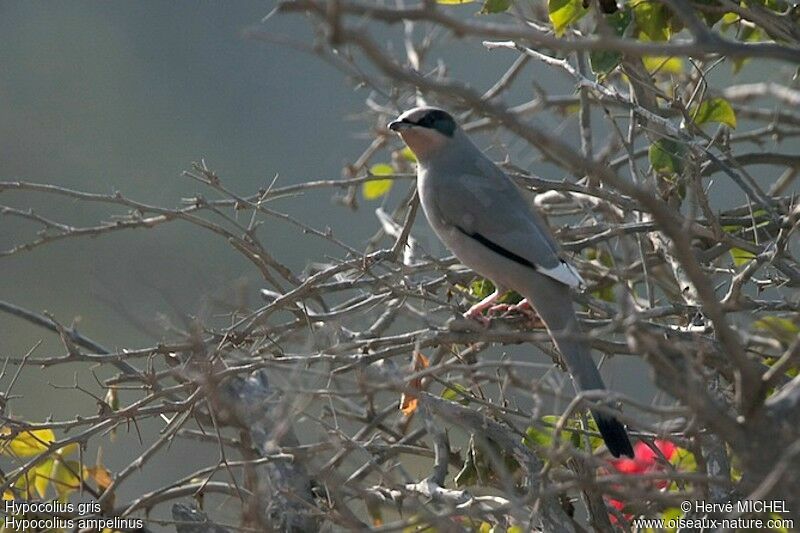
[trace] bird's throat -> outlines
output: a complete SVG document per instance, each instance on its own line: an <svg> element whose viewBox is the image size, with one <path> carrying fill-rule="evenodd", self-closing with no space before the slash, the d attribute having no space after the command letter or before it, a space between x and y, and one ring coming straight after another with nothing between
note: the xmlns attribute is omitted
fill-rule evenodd
<svg viewBox="0 0 800 533"><path fill-rule="evenodd" d="M414 129L404 131L400 134L404 142L415 155L419 161L430 159L442 148L447 139L442 135L432 131L419 129Z"/></svg>

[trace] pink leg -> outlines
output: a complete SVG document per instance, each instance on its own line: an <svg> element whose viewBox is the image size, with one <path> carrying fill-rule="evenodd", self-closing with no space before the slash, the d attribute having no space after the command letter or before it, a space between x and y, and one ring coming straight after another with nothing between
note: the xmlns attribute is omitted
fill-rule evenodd
<svg viewBox="0 0 800 533"><path fill-rule="evenodd" d="M500 304L492 306L489 310L489 314L505 314L513 312L526 313L533 310L526 298L515 304Z"/></svg>
<svg viewBox="0 0 800 533"><path fill-rule="evenodd" d="M522 299L519 303L511 305L507 304L500 304L491 307L488 312L490 314L501 314L506 315L514 313L519 313L525 315L528 319L531 326L536 327L540 327L542 324L541 320L538 315L527 300L528 299Z"/></svg>
<svg viewBox="0 0 800 533"><path fill-rule="evenodd" d="M502 294L502 292L498 289L484 299L470 307L463 315L466 318L479 321L485 326L488 326L490 319L483 315L483 311L493 306L493 305Z"/></svg>

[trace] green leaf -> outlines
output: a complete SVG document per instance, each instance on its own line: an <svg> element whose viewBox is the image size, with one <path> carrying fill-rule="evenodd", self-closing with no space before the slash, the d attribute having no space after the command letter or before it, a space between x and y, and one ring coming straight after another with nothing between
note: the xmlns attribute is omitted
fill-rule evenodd
<svg viewBox="0 0 800 533"><path fill-rule="evenodd" d="M613 14L603 15L606 21L614 32L616 36L621 37L623 36L632 19L632 11L626 7Z"/></svg>
<svg viewBox="0 0 800 533"><path fill-rule="evenodd" d="M596 248L587 248L585 253L587 260L595 262L602 266L609 268L613 266L613 257L607 251Z"/></svg>
<svg viewBox="0 0 800 533"><path fill-rule="evenodd" d="M730 249L730 254L733 262L736 267L739 267L744 265L756 258L756 255L746 250L739 248L734 247Z"/></svg>
<svg viewBox="0 0 800 533"><path fill-rule="evenodd" d="M759 27L755 25L743 23L741 18L737 13L728 12L722 18L721 30L726 32L732 29L736 32L736 38L744 42L756 42L770 40L765 32ZM738 74L744 65L748 63L751 59L742 57L732 60L732 70L734 74Z"/></svg>
<svg viewBox="0 0 800 533"><path fill-rule="evenodd" d="M592 450L599 448L603 443L604 445L602 437L598 436L589 436L589 443ZM588 417L587 420L588 430L594 433L599 434L599 429L593 417ZM574 435L578 438L576 446L580 446L581 440L581 436L577 431ZM572 427L579 428L581 427L580 423L578 419L574 419L574 423ZM572 442L575 442L574 438Z"/></svg>
<svg viewBox="0 0 800 533"><path fill-rule="evenodd" d="M782 2L775 0L756 0L754 3L762 6L772 11L778 12L782 12L785 8Z"/></svg>
<svg viewBox="0 0 800 533"><path fill-rule="evenodd" d="M455 487L459 488L472 485L481 484L490 477L490 473L482 454L479 450L475 442L474 435L470 435L470 439L467 448L465 460L462 468L454 478Z"/></svg>
<svg viewBox="0 0 800 533"><path fill-rule="evenodd" d="M750 223L724 225L722 229L728 233L738 235L749 240L749 236L754 234L754 230L753 226L755 225L755 235L758 236L758 229L769 225L771 222L765 209L759 209L752 212ZM729 252L731 256L733 263L736 267L741 267L757 257L756 255L744 249L733 247Z"/></svg>
<svg viewBox="0 0 800 533"><path fill-rule="evenodd" d="M367 181L362 184L362 195L367 200L373 200L381 197L387 194L391 189L394 181L390 179L384 179L382 180L375 180ZM390 165L383 163L372 165L369 172L373 176L388 176L394 174L394 170Z"/></svg>
<svg viewBox="0 0 800 533"><path fill-rule="evenodd" d="M583 0L548 0L548 11L550 20L554 27L556 35L560 37L569 25L574 23L584 16L589 11L583 5Z"/></svg>
<svg viewBox="0 0 800 533"><path fill-rule="evenodd" d="M599 289L591 292L591 295L601 300L608 302L616 302L616 300L613 285L607 285Z"/></svg>
<svg viewBox="0 0 800 533"><path fill-rule="evenodd" d="M670 139L659 139L649 147L649 160L652 167L657 173L664 174L680 174L683 169L683 160L685 148L682 144Z"/></svg>
<svg viewBox="0 0 800 533"><path fill-rule="evenodd" d="M485 0L482 8L480 12L482 14L492 14L504 12L511 6L511 0Z"/></svg>
<svg viewBox="0 0 800 533"><path fill-rule="evenodd" d="M741 20L740 15L734 12L726 12L722 17L723 24L721 29L726 30L732 25L736 23Z"/></svg>
<svg viewBox="0 0 800 533"><path fill-rule="evenodd" d="M788 533L789 529L782 524L789 525L790 522L782 518L782 515L775 513L770 513L769 517L773 521L774 525L771 530L777 533Z"/></svg>
<svg viewBox="0 0 800 533"><path fill-rule="evenodd" d="M604 250L593 248L588 248L586 251L586 258L590 261L596 262L604 267L611 268L613 265L613 256ZM594 297L609 302L615 302L614 285L610 284L611 285L606 285L597 290L591 292Z"/></svg>
<svg viewBox="0 0 800 533"><path fill-rule="evenodd" d="M460 384L455 383L445 388L441 395L442 399L460 403L463 405L468 405L469 401L468 396L470 396L470 390Z"/></svg>
<svg viewBox="0 0 800 533"><path fill-rule="evenodd" d="M735 113L730 103L723 98L716 97L707 99L694 109L693 114L693 118L696 124L701 125L710 122L715 122L725 124L732 128L736 128L737 123Z"/></svg>
<svg viewBox="0 0 800 533"><path fill-rule="evenodd" d="M788 318L773 316L767 316L755 321L753 325L754 329L770 333L777 339L784 344L789 345L800 333L800 326L794 321Z"/></svg>
<svg viewBox="0 0 800 533"><path fill-rule="evenodd" d="M723 12L716 12L698 11L697 14L702 17L708 27L710 28L716 24L723 16ZM717 6L718 4L716 0L695 0L695 5L712 6Z"/></svg>
<svg viewBox="0 0 800 533"><path fill-rule="evenodd" d="M770 221L768 213L765 209L757 209L752 212L751 220L744 224L730 224L722 226L724 231L728 233L736 233L741 230L748 231L752 231L753 223L755 223L755 228L761 228L769 225Z"/></svg>
<svg viewBox="0 0 800 533"><path fill-rule="evenodd" d="M634 18L636 22L640 39L647 41L665 41L669 39L670 35L669 19L670 15L665 5L655 1L649 0L642 0L633 6Z"/></svg>
<svg viewBox="0 0 800 533"><path fill-rule="evenodd" d="M622 59L622 54L616 51L604 50L590 51L590 67L597 77L603 77L607 75L619 65ZM618 38L623 36L632 19L632 15L630 9L625 8L613 14L603 16L606 22Z"/></svg>
<svg viewBox="0 0 800 533"><path fill-rule="evenodd" d="M520 303L524 299L522 295L517 292L512 290L505 293L498 299L498 303L515 304Z"/></svg>
<svg viewBox="0 0 800 533"><path fill-rule="evenodd" d="M493 284L490 280L483 278L477 278L470 283L469 288L469 294L478 300L482 300L494 292L495 288Z"/></svg>
<svg viewBox="0 0 800 533"><path fill-rule="evenodd" d="M513 476L520 471L521 467L514 457L491 439L481 438L476 443L475 434L471 434L463 467L454 478L455 485L459 488L470 485L488 486L498 481L502 472L502 466L496 463L495 459L500 459L508 472Z"/></svg>
<svg viewBox="0 0 800 533"><path fill-rule="evenodd" d="M557 424L559 417L549 415L541 418L544 423L548 418L555 419L551 424L553 427L548 427L541 428L534 426L527 427L523 439L523 444L531 448L538 447L544 448L552 446L553 440L553 428Z"/></svg>
<svg viewBox="0 0 800 533"><path fill-rule="evenodd" d="M611 72L621 63L622 58L622 54L618 52L601 50L599 51L592 51L590 54L590 67L598 79L608 75Z"/></svg>
<svg viewBox="0 0 800 533"><path fill-rule="evenodd" d="M664 510L661 516L665 524L678 524L678 519L682 517L683 513L680 508L675 507L671 507ZM668 533L674 533L678 528L667 528L664 530Z"/></svg>
<svg viewBox="0 0 800 533"><path fill-rule="evenodd" d="M529 447L550 447L553 443L553 434L560 420L560 416L556 415L548 415L540 418L541 424L538 426L529 426L526 430L523 439L523 444ZM561 442L570 443L573 447L578 448L581 446L582 435L580 431L582 428L580 419L576 417L571 417L564 426L560 436ZM602 439L598 437L590 437L590 444L593 450L602 444ZM588 431L599 432L596 424L592 418L588 418Z"/></svg>
<svg viewBox="0 0 800 533"><path fill-rule="evenodd" d="M669 461L670 463L682 472L693 472L697 470L697 463L694 454L683 448L678 447Z"/></svg>
<svg viewBox="0 0 800 533"><path fill-rule="evenodd" d="M483 278L477 278L469 284L468 291L470 296L478 300L482 300L487 297L495 291L495 287L490 280ZM503 293L497 300L497 304L515 304L520 302L524 297L514 290Z"/></svg>

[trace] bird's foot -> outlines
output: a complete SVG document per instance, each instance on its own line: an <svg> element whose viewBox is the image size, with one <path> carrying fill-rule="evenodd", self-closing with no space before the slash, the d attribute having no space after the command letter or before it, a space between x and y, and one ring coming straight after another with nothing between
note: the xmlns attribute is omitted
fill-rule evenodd
<svg viewBox="0 0 800 533"><path fill-rule="evenodd" d="M470 309L463 313L463 317L467 319L472 320L479 322L482 326L488 328L491 322L491 318L483 314L484 308L479 307L477 304L470 308Z"/></svg>
<svg viewBox="0 0 800 533"><path fill-rule="evenodd" d="M484 315L484 311L493 307L496 301L501 295L500 291L497 290L479 302L471 306L463 315L466 319L478 321L482 326L487 327L490 325L491 319L489 316Z"/></svg>
<svg viewBox="0 0 800 533"><path fill-rule="evenodd" d="M525 298L516 304L502 304L494 305L489 308L488 313L490 315L508 316L516 313L521 314L526 317L530 327L534 328L543 327L543 321Z"/></svg>

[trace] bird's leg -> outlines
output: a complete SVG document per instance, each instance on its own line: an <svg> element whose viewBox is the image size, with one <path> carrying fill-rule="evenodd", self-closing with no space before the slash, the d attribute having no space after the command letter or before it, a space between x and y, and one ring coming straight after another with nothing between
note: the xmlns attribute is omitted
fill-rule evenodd
<svg viewBox="0 0 800 533"><path fill-rule="evenodd" d="M494 292L479 302L471 306L463 315L466 318L479 321L482 325L487 326L489 325L490 319L483 315L483 311L492 307L497 300L503 293L502 289L497 288Z"/></svg>
<svg viewBox="0 0 800 533"><path fill-rule="evenodd" d="M488 314L498 314L507 315L513 313L519 313L524 315L528 319L530 327L541 327L543 324L540 318L526 298L515 304L501 304L492 306L488 311Z"/></svg>

